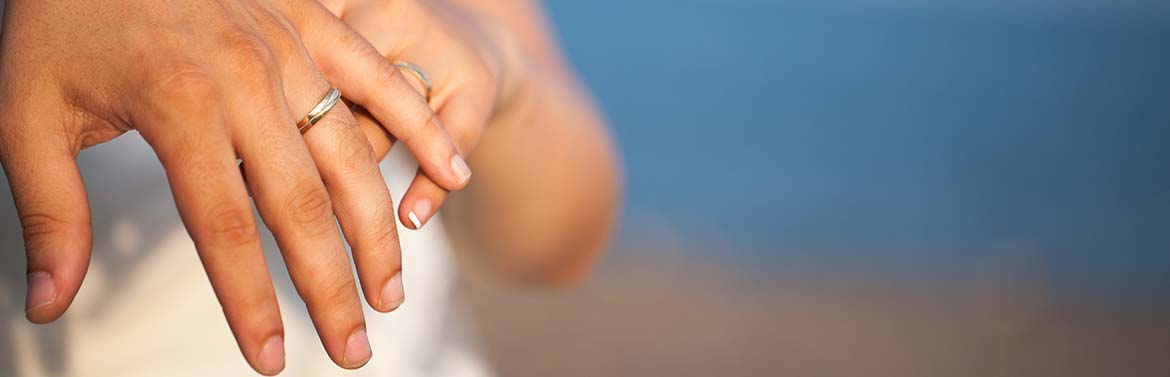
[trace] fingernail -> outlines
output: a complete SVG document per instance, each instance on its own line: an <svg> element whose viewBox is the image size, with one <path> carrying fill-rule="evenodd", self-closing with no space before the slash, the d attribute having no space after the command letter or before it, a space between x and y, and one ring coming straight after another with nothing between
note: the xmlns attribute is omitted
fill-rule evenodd
<svg viewBox="0 0 1170 377"><path fill-rule="evenodd" d="M34 272L27 275L28 283L28 289L26 301L25 312L27 313L31 311L51 304L55 301L56 291L55 284L50 274L43 272Z"/></svg>
<svg viewBox="0 0 1170 377"><path fill-rule="evenodd" d="M404 301L404 290L401 275L401 271L389 279L382 289L381 306L384 310L392 310L400 306Z"/></svg>
<svg viewBox="0 0 1170 377"><path fill-rule="evenodd" d="M275 375L279 373L284 369L285 363L285 356L282 336L277 335L270 338L264 345L260 351L257 360L259 372L266 375Z"/></svg>
<svg viewBox="0 0 1170 377"><path fill-rule="evenodd" d="M343 362L347 368L356 368L365 364L372 356L371 349L366 332L363 328L355 331L348 339Z"/></svg>
<svg viewBox="0 0 1170 377"><path fill-rule="evenodd" d="M430 199L420 199L415 202L412 210L408 214L408 218L412 223L415 230L421 229L426 223L432 215L432 205Z"/></svg>
<svg viewBox="0 0 1170 377"><path fill-rule="evenodd" d="M470 179L472 173L470 169L463 158L459 154L455 154L452 158L450 163L453 170L456 174L461 182L465 182Z"/></svg>

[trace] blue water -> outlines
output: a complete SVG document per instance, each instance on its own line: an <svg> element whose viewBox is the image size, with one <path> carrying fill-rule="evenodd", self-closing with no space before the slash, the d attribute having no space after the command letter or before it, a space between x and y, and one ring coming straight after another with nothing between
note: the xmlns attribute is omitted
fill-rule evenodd
<svg viewBox="0 0 1170 377"><path fill-rule="evenodd" d="M1016 250L1039 260L1062 287L1144 295L1170 292L1170 11L1165 7L1113 6L1107 1L1013 7L875 6L856 1L789 3L774 1L610 1L555 1L548 5L570 56L612 121L627 168L627 232L639 229L640 213L667 220L689 237L723 240L727 247L692 251L713 258L753 263L809 253L901 268L946 270L980 258L999 257Z"/></svg>

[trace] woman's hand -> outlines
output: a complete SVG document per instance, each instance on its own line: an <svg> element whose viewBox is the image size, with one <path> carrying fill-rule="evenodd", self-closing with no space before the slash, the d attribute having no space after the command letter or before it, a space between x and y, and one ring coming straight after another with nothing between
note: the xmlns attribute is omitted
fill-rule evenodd
<svg viewBox="0 0 1170 377"><path fill-rule="evenodd" d="M524 85L522 76L524 60L510 33L484 14L440 0L321 0L323 4L364 37L391 61L411 63L421 68L430 79L430 104L454 141L460 153L466 156L472 152L493 115L503 111ZM428 171L421 169L411 184L399 206L399 219L408 228L417 229L426 224L444 202L448 193ZM356 111L356 115L379 157L385 155L393 144L393 136L363 111ZM403 71L419 93L428 92L421 80L412 72Z"/></svg>
<svg viewBox="0 0 1170 377"><path fill-rule="evenodd" d="M619 209L621 186L618 160L606 124L563 57L537 0L482 1L472 0L320 0L372 43L391 61L408 61L424 68L433 83L431 104L464 155L476 151L472 164L480 175L461 197L447 226L461 242L475 247L482 266L508 280L528 283L568 285L582 281L607 246ZM426 223L448 196L428 172L419 172L403 199L398 212L400 221L413 229ZM391 146L384 131L360 111L355 114L379 155ZM426 89L412 79L420 93Z"/></svg>
<svg viewBox="0 0 1170 377"><path fill-rule="evenodd" d="M274 232L297 290L306 303L325 349L336 364L346 368L360 367L371 357L360 302L334 214L351 245L367 301L378 311L392 311L402 300L400 257L389 195L369 144L345 106L338 106L305 135L298 134L296 125L333 85L366 109L414 152L431 181L451 190L465 186L471 173L424 100L383 56L319 4L310 0L223 0L192 2L161 0L49 1L11 0L7 2L0 51L0 157L12 189L24 231L28 260L27 318L38 323L52 322L66 310L79 288L87 268L92 239L86 193L75 160L80 150L112 139L129 130L138 130L152 147L165 167L181 217L195 244L230 325L247 360L259 373L276 374L284 367L281 319L246 188L251 191L264 223ZM247 162L246 180L241 176L236 159Z"/></svg>

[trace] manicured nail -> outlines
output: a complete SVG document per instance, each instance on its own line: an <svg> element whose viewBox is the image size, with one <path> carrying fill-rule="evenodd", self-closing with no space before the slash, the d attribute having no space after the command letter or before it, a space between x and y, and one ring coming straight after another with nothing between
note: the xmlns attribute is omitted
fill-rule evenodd
<svg viewBox="0 0 1170 377"><path fill-rule="evenodd" d="M349 338L347 342L343 363L346 368L357 368L365 364L372 356L371 348L364 328L355 331Z"/></svg>
<svg viewBox="0 0 1170 377"><path fill-rule="evenodd" d="M270 338L264 345L260 351L257 358L257 368L260 373L271 376L279 373L284 369L285 363L285 358L284 345L282 336L277 335Z"/></svg>
<svg viewBox="0 0 1170 377"><path fill-rule="evenodd" d="M422 224L418 218L413 211L408 213L408 217L413 226L413 229L416 230L420 229Z"/></svg>
<svg viewBox="0 0 1170 377"><path fill-rule="evenodd" d="M450 163L453 170L456 174L461 182L465 182L471 178L472 173L469 167L464 160L459 154L455 154L452 158Z"/></svg>
<svg viewBox="0 0 1170 377"><path fill-rule="evenodd" d="M25 310L26 314L31 311L51 304L55 301L56 293L56 287L51 275L45 272L34 272L27 275L28 283L28 287Z"/></svg>
<svg viewBox="0 0 1170 377"><path fill-rule="evenodd" d="M404 301L404 290L401 275L401 271L389 279L382 289L381 296L382 301L380 307L386 310L392 310L400 306Z"/></svg>
<svg viewBox="0 0 1170 377"><path fill-rule="evenodd" d="M432 205L430 199L420 199L415 202L412 211L408 212L408 217L414 227L413 229L416 230L420 229L429 219L432 215Z"/></svg>

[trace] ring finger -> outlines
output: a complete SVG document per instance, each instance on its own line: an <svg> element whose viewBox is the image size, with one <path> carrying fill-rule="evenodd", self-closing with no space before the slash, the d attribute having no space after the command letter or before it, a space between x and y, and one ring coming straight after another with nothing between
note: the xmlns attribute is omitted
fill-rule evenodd
<svg viewBox="0 0 1170 377"><path fill-rule="evenodd" d="M237 86L226 92L227 115L233 125L233 140L245 165L246 181L267 227L272 230L298 293L304 301L326 351L335 363L345 368L357 368L366 363L371 354L365 332L365 324L348 257L332 211L332 201L306 145L297 129L284 95L285 80L293 79L280 72L253 69L242 76L256 78L256 84ZM264 51L265 67L284 67L289 59L280 51ZM317 101L329 88L322 88L311 93L298 92L294 98L309 97L308 101ZM330 125L332 119L324 119L318 127ZM308 112L310 105L295 112ZM280 48L270 40L269 47Z"/></svg>
<svg viewBox="0 0 1170 377"><path fill-rule="evenodd" d="M398 307L404 300L401 272L401 254L393 212L393 203L373 149L367 138L345 106L339 103L320 123L305 131L304 138L334 204L334 212L352 249L363 292L369 305L380 312L388 312ZM321 92L329 88L324 78L309 61L307 54L302 51L301 59L293 59L284 67L286 79L286 96L292 108L311 108L316 100L301 94Z"/></svg>

